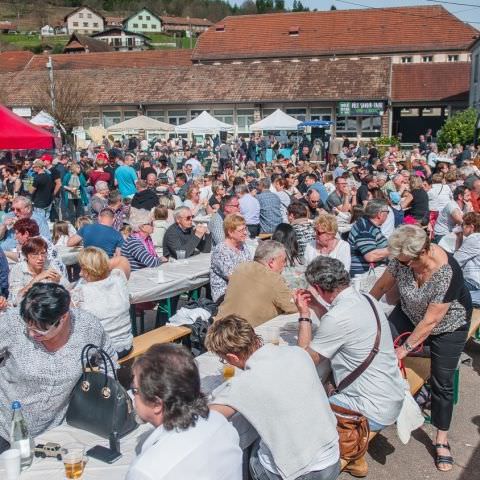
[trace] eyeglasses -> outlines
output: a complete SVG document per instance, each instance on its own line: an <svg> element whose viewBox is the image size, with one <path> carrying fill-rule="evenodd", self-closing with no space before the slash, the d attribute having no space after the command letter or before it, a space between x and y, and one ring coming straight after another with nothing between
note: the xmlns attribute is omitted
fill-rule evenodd
<svg viewBox="0 0 480 480"><path fill-rule="evenodd" d="M187 216L181 217L185 220L192 220L193 217L190 215L191 216Z"/></svg>
<svg viewBox="0 0 480 480"><path fill-rule="evenodd" d="M46 330L41 330L34 327L30 324L27 321L26 326L26 330L28 334L29 330L31 332L38 335L42 336L46 336L53 331L53 330L57 328L61 320L61 318L60 318Z"/></svg>
<svg viewBox="0 0 480 480"><path fill-rule="evenodd" d="M134 396L136 396L140 394L140 392L139 388L132 386L130 386L130 390Z"/></svg>

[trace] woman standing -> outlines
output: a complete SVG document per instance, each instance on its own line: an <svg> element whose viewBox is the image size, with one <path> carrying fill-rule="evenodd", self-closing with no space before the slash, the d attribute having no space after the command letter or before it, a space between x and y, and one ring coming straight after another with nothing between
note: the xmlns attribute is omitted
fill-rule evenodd
<svg viewBox="0 0 480 480"><path fill-rule="evenodd" d="M102 181L108 184L112 181L110 172L105 172L104 168L105 162L102 158L96 158L95 164L95 168L89 172L88 178L91 186L93 186L93 192L95 195L96 191L96 186L97 182Z"/></svg>
<svg viewBox="0 0 480 480"><path fill-rule="evenodd" d="M326 256L340 260L344 265L346 270L350 271L351 262L350 245L345 241L337 237L338 229L337 222L335 216L328 214L321 214L318 218L315 224L315 230L316 238L306 246L304 258L307 265L318 256Z"/></svg>
<svg viewBox="0 0 480 480"><path fill-rule="evenodd" d="M423 343L430 345L431 355L431 380L432 401L431 414L432 424L437 430L434 446L436 450L435 463L439 471L451 471L454 462L451 454L448 436L453 410L454 375L467 338L472 311L471 297L465 286L462 271L456 260L437 245L431 244L426 232L420 227L415 225L402 225L389 238L389 250L393 257L382 277L378 280L370 293L378 299L396 287L399 294L399 302L389 317L393 338L405 332L411 332L404 344L396 349L397 359L402 360L412 350Z"/></svg>
<svg viewBox="0 0 480 480"><path fill-rule="evenodd" d="M218 303L222 301L228 285L229 277L240 263L251 261L253 256L245 243L248 236L248 230L244 218L238 214L230 214L225 217L224 224L225 240L214 247L211 256L210 279L212 295L212 299Z"/></svg>
<svg viewBox="0 0 480 480"><path fill-rule="evenodd" d="M83 215L84 211L84 207L88 204L87 184L80 167L77 163L70 166L70 171L65 174L62 183L63 187L64 203L67 214L71 223L74 224L77 218Z"/></svg>

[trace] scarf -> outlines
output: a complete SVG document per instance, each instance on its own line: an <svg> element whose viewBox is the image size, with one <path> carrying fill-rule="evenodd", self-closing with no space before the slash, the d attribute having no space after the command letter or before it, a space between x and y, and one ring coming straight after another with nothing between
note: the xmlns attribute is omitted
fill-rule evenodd
<svg viewBox="0 0 480 480"><path fill-rule="evenodd" d="M134 233L133 236L139 239L143 244L150 255L154 257L158 257L157 253L156 251L151 237L149 236L145 238L139 233Z"/></svg>

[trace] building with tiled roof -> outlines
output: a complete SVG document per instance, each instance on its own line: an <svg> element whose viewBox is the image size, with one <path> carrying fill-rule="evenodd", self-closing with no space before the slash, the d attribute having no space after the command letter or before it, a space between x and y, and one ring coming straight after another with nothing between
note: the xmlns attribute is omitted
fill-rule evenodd
<svg viewBox="0 0 480 480"><path fill-rule="evenodd" d="M162 22L162 30L167 33L171 34L181 32L187 32L190 34L195 34L197 35L208 30L209 27L212 26L212 22L210 20L203 18L205 19L190 17L183 17L165 16L161 16L160 18Z"/></svg>
<svg viewBox="0 0 480 480"><path fill-rule="evenodd" d="M0 72L14 72L19 71L24 69L34 56L33 52L27 51L7 51L3 52L0 52Z"/></svg>
<svg viewBox="0 0 480 480"><path fill-rule="evenodd" d="M124 29L123 26L118 26L109 28L101 32L92 35L91 37L106 43L116 51L122 51L145 50L150 46L150 38L139 32L132 32Z"/></svg>
<svg viewBox="0 0 480 480"><path fill-rule="evenodd" d="M114 48L108 44L108 43L98 39L76 33L72 33L70 37L63 50L64 53L68 54L72 54L96 52L110 52L114 50Z"/></svg>
<svg viewBox="0 0 480 480"><path fill-rule="evenodd" d="M386 55L394 57L394 62L401 62L403 57L413 57L404 61L422 61L423 57L439 55L438 61L443 61L444 54L459 55L463 61L473 37L480 32L466 24L442 7L432 6L360 9L306 12L278 13L258 15L230 16L218 22L200 36L192 58L196 62L225 62L289 58Z"/></svg>
<svg viewBox="0 0 480 480"><path fill-rule="evenodd" d="M83 34L90 34L102 31L104 30L106 23L106 18L99 12L87 6L81 6L69 12L64 18L64 21L66 25L68 34L76 33Z"/></svg>

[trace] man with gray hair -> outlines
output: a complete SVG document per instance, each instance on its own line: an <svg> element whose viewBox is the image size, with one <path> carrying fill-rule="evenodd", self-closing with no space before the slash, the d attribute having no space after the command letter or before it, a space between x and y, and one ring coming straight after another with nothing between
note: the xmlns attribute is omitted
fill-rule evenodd
<svg viewBox="0 0 480 480"><path fill-rule="evenodd" d="M0 246L4 251L9 251L14 249L17 245L15 237L15 233L12 227L17 220L25 218L30 218L38 224L40 234L44 239L49 240L51 239L51 233L45 215L33 211L33 206L31 200L23 196L17 196L12 203L12 211L5 215L2 224L0 224L0 239L2 239Z"/></svg>
<svg viewBox="0 0 480 480"><path fill-rule="evenodd" d="M179 207L174 212L174 217L175 223L166 230L163 241L163 253L165 257L172 257L176 259L178 251L185 251L185 259L199 253L210 253L212 245L211 237L206 225L200 224L194 227L193 224L193 214L189 207Z"/></svg>
<svg viewBox="0 0 480 480"><path fill-rule="evenodd" d="M335 384L337 388L345 378L359 367L372 352L378 331L379 337L378 352L362 374L353 382L343 388L329 399L331 403L359 412L367 417L371 431L378 431L395 422L399 416L405 395L388 322L379 304L373 297L362 294L350 285L350 277L342 262L334 258L319 256L307 266L306 278L312 289L322 299L321 304L309 290L298 290L294 296L299 312L299 326L298 345L308 352L316 365L326 359L330 360ZM346 466L346 470L354 476L364 477L368 471L366 459L362 458ZM312 311L320 320L314 335L312 332Z"/></svg>
<svg viewBox="0 0 480 480"><path fill-rule="evenodd" d="M297 311L292 299L292 294L281 274L286 264L286 252L284 247L281 243L271 240L267 240L260 243L255 252L254 261L240 264L230 277L224 300L219 309L216 320L224 318L229 315L234 314L246 319L253 327L257 326L283 313L293 313Z"/></svg>
<svg viewBox="0 0 480 480"><path fill-rule="evenodd" d="M383 234L380 227L384 224L388 216L389 210L387 203L383 200L376 199L370 201L366 204L364 216L358 219L351 229L348 240L351 250L351 263L350 274L353 276L369 272L370 265L374 267L385 262L388 255L387 240Z"/></svg>

